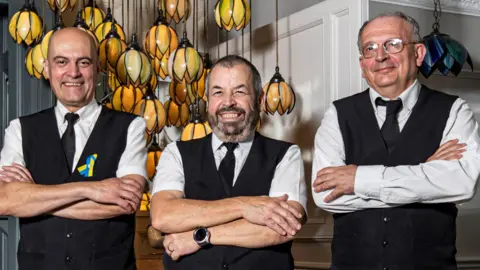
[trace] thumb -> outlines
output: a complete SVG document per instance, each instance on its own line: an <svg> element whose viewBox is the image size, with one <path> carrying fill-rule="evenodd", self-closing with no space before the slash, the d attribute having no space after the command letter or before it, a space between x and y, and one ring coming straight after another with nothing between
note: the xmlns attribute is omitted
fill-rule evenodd
<svg viewBox="0 0 480 270"><path fill-rule="evenodd" d="M283 201L287 201L288 199L288 195L286 194L281 195L283 196L275 197L278 199Z"/></svg>

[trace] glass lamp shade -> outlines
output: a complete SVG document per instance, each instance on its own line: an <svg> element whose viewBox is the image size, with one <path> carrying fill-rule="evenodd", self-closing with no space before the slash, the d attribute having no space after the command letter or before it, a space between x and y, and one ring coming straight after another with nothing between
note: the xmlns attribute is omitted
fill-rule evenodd
<svg viewBox="0 0 480 270"><path fill-rule="evenodd" d="M98 48L99 44L97 39L94 33L90 30L88 25L87 25L82 17L81 12L78 12L76 18L75 23L74 21L73 27L76 27L81 30L86 32L87 33L91 36L95 43L96 48Z"/></svg>
<svg viewBox="0 0 480 270"><path fill-rule="evenodd" d="M122 85L120 83L113 72L107 72L108 74L108 88L112 91L116 90L116 89Z"/></svg>
<svg viewBox="0 0 480 270"><path fill-rule="evenodd" d="M200 79L203 73L203 62L201 57L197 50L195 50L189 41L185 32L184 36L177 49L172 52L168 60L168 72L170 77L178 82L182 82L184 79L189 84Z"/></svg>
<svg viewBox="0 0 480 270"><path fill-rule="evenodd" d="M103 106L104 106L109 109L113 109L112 106L112 104L110 98L107 97L107 98L102 99L101 104Z"/></svg>
<svg viewBox="0 0 480 270"><path fill-rule="evenodd" d="M97 26L95 30L95 35L99 42L103 41L112 29L112 27L115 28L117 34L121 40L125 41L125 33L123 29L120 25L116 23L111 12L111 8L108 8L107 11L105 18L102 23Z"/></svg>
<svg viewBox="0 0 480 270"><path fill-rule="evenodd" d="M152 67L148 58L146 54L141 51L138 45L137 41L136 34L132 34L132 43L123 54L121 54L118 61L116 65L116 75L120 82L124 85L133 85L137 87L143 88L149 83L152 73Z"/></svg>
<svg viewBox="0 0 480 270"><path fill-rule="evenodd" d="M165 125L166 123L166 113L163 105L153 93L151 89L147 89L147 93L142 100L139 101L135 106L134 110L134 114L138 115L142 117L146 120L146 128L145 133L147 140L151 139L152 135L155 133L160 133Z"/></svg>
<svg viewBox="0 0 480 270"><path fill-rule="evenodd" d="M139 211L148 211L150 210L150 206L151 194L149 193L143 193L142 195L142 199L140 205Z"/></svg>
<svg viewBox="0 0 480 270"><path fill-rule="evenodd" d="M190 140L202 138L206 136L212 132L212 130L208 122L203 122L198 119L196 119L187 125L182 132L180 140L183 141L188 141Z"/></svg>
<svg viewBox="0 0 480 270"><path fill-rule="evenodd" d="M423 42L426 47L426 54L423 62L420 71L425 78L428 78L436 69L445 76L450 72L456 76L461 72L464 64L468 63L473 72L473 64L470 56L466 48L460 43L448 35L440 33L438 30L434 31L423 39Z"/></svg>
<svg viewBox="0 0 480 270"><path fill-rule="evenodd" d="M37 42L42 38L43 30L43 23L42 19L38 14L33 4L26 3L22 8L13 15L9 22L9 32L14 41L18 44L23 43L29 46Z"/></svg>
<svg viewBox="0 0 480 270"><path fill-rule="evenodd" d="M82 17L85 22L88 26L89 30L93 32L103 21L105 17L105 14L103 10L99 9L97 5L96 4L94 8L93 1L89 0L88 4L80 11Z"/></svg>
<svg viewBox="0 0 480 270"><path fill-rule="evenodd" d="M154 177L156 172L156 167L162 153L161 149L156 141L154 140L152 144L149 146L147 154L147 160L146 164L148 176L151 181Z"/></svg>
<svg viewBox="0 0 480 270"><path fill-rule="evenodd" d="M157 90L158 80L156 75L154 74L152 74L151 78L148 85L147 86L144 90L144 94L146 94L146 91L149 87L154 93Z"/></svg>
<svg viewBox="0 0 480 270"><path fill-rule="evenodd" d="M166 79L168 76L168 58L166 54L162 59L159 59L155 57L151 59L151 62L152 68L154 72L158 76L163 79Z"/></svg>
<svg viewBox="0 0 480 270"><path fill-rule="evenodd" d="M288 114L294 109L295 103L295 94L291 87L287 84L279 72L279 68L276 66L276 71L270 82L265 85L263 89L263 101L262 108L265 113L273 115L276 111L281 115L286 113Z"/></svg>
<svg viewBox="0 0 480 270"><path fill-rule="evenodd" d="M180 21L184 20L188 20L188 19L190 15L190 0L158 0L158 8L166 12L166 21L170 24L172 20L176 23L178 24Z"/></svg>
<svg viewBox="0 0 480 270"><path fill-rule="evenodd" d="M165 55L168 61L168 57L172 51L176 50L178 46L178 36L175 30L171 27L166 24L165 19L162 12L159 12L159 16L154 24L147 32L145 39L145 50L151 58L155 58L162 59Z"/></svg>
<svg viewBox="0 0 480 270"><path fill-rule="evenodd" d="M190 113L188 105L184 103L180 105L176 104L170 97L170 99L166 101L164 105L166 112L166 116L167 120L166 125L169 127L173 126L177 127L181 127L186 125L187 124L190 117Z"/></svg>
<svg viewBox="0 0 480 270"><path fill-rule="evenodd" d="M43 62L44 64L44 58L42 53L40 44L37 44L37 45L29 49L26 54L25 63L26 69L28 74L33 77L38 79L42 78L43 75L46 79L48 77L47 76L45 72Z"/></svg>
<svg viewBox="0 0 480 270"><path fill-rule="evenodd" d="M115 68L120 57L127 49L127 45L120 37L117 33L115 27L112 27L113 31L109 32L105 39L103 39L99 46L98 57L99 55L99 63L101 71L106 72L109 70L115 73Z"/></svg>
<svg viewBox="0 0 480 270"><path fill-rule="evenodd" d="M54 32L55 32L65 27L61 16L62 15L58 16L56 24L53 29L46 33L41 42L42 52L44 57L47 58L48 56L48 48L50 39Z"/></svg>
<svg viewBox="0 0 480 270"><path fill-rule="evenodd" d="M116 89L113 94L112 99L112 107L114 110L132 113L136 104L141 101L144 95L141 89L132 85L128 86L121 86Z"/></svg>
<svg viewBox="0 0 480 270"><path fill-rule="evenodd" d="M184 79L181 84L173 80L169 83L169 94L172 100L179 105L185 103L188 105L192 104L193 101L194 103L195 98L192 93L196 92L196 90L191 89L197 87L193 84L187 84Z"/></svg>
<svg viewBox="0 0 480 270"><path fill-rule="evenodd" d="M250 12L250 8L246 0L219 0L215 6L214 13L215 11L215 20L218 26L219 27L229 32L234 27L237 31L245 28L249 24L251 15Z"/></svg>
<svg viewBox="0 0 480 270"><path fill-rule="evenodd" d="M210 71L212 64L209 53L206 53L204 57L203 56L204 67L203 72L201 78L197 81L193 83L196 86L191 88L194 92L191 94L195 97L203 98L205 97L206 99L206 84L205 86L206 81L206 77L207 75Z"/></svg>
<svg viewBox="0 0 480 270"><path fill-rule="evenodd" d="M47 2L51 10L55 12L58 11L59 11L62 13L68 9L73 10L76 5L77 0L47 0Z"/></svg>

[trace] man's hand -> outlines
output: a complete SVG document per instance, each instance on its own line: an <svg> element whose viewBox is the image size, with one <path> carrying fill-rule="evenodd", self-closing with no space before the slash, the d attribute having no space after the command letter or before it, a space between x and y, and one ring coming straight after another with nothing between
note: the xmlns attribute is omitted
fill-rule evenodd
<svg viewBox="0 0 480 270"><path fill-rule="evenodd" d="M3 166L0 171L0 181L7 182L12 182L17 181L29 183L35 183L35 182L29 171L23 166L19 164L15 163L14 163L10 166Z"/></svg>
<svg viewBox="0 0 480 270"><path fill-rule="evenodd" d="M197 252L201 247L194 241L193 236L193 231L188 231L186 232L166 235L164 239L163 244L166 253L175 261L181 257L187 255Z"/></svg>
<svg viewBox="0 0 480 270"><path fill-rule="evenodd" d="M327 203L332 201L336 199L345 194L354 194L354 187L355 177L357 169L357 165L346 165L344 166L332 167L328 167L324 168L317 172L317 176L313 184L314 191L318 193L324 191L328 190L332 190L328 196L323 200Z"/></svg>
<svg viewBox="0 0 480 270"><path fill-rule="evenodd" d="M427 162L435 160L457 160L463 157L462 153L466 151L465 146L466 148L466 143L459 143L459 139L453 139L455 140L450 140L440 146L437 150L427 161Z"/></svg>
<svg viewBox="0 0 480 270"><path fill-rule="evenodd" d="M88 194L88 198L93 201L100 203L111 204L115 204L125 209L129 213L134 213L138 208L142 199L143 185L137 181L131 179L109 178L92 184L90 192Z"/></svg>
<svg viewBox="0 0 480 270"><path fill-rule="evenodd" d="M243 211L243 218L254 224L267 226L271 229L282 235L288 235L286 234L295 235L297 231L301 229L301 223L297 220L302 218L302 214L287 203L288 195L282 195L284 196L274 198L266 196L250 197L238 197L246 206Z"/></svg>

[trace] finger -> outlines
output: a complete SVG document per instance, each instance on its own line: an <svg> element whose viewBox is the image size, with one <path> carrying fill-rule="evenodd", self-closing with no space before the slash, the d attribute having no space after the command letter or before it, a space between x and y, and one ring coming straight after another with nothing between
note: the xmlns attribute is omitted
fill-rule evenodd
<svg viewBox="0 0 480 270"><path fill-rule="evenodd" d="M453 153L452 153L448 155L441 159L444 160L457 160L463 157L463 156L460 151Z"/></svg>
<svg viewBox="0 0 480 270"><path fill-rule="evenodd" d="M17 180L11 180L13 179L7 176L0 176L0 181L7 183L9 183L15 181Z"/></svg>
<svg viewBox="0 0 480 270"><path fill-rule="evenodd" d="M175 249L171 254L172 261L173 259L174 261L178 260L180 256L179 255L179 251L178 253Z"/></svg>
<svg viewBox="0 0 480 270"><path fill-rule="evenodd" d="M453 144L449 146L441 151L437 154L435 155L440 156L440 158L446 154L447 154L454 151L459 150L465 147L467 145L465 144Z"/></svg>
<svg viewBox="0 0 480 270"><path fill-rule="evenodd" d="M284 226L283 227L286 231L290 233L291 232L295 233L295 230L300 230L301 226L300 222L298 221L296 217L297 211L293 211L293 212L286 210L282 208L276 208L275 210L277 214L279 214L282 218L282 219L288 223L288 227Z"/></svg>
<svg viewBox="0 0 480 270"><path fill-rule="evenodd" d="M457 139L454 139L450 140L446 142L439 147L436 152L442 151L450 146L458 143L460 141Z"/></svg>
<svg viewBox="0 0 480 270"><path fill-rule="evenodd" d="M323 175L332 173L334 172L336 167L326 167L322 169L317 172L317 178Z"/></svg>
<svg viewBox="0 0 480 270"><path fill-rule="evenodd" d="M302 214L294 207L289 204L290 203L284 202L280 202L280 205L284 208L289 211L296 217L300 219L301 217L302 219Z"/></svg>
<svg viewBox="0 0 480 270"><path fill-rule="evenodd" d="M22 176L15 171L8 168L2 171L2 175L9 178L12 181L20 181L22 178Z"/></svg>
<svg viewBox="0 0 480 270"><path fill-rule="evenodd" d="M335 189L326 197L324 201L327 203L328 203L338 198L343 195L344 195L343 191L337 188L338 189Z"/></svg>
<svg viewBox="0 0 480 270"><path fill-rule="evenodd" d="M315 192L320 192L328 190L333 189L338 185L337 181L333 180L328 180L330 181L326 181L319 185L314 188Z"/></svg>
<svg viewBox="0 0 480 270"><path fill-rule="evenodd" d="M287 201L288 199L288 195L286 194L281 195L283 196L278 197L274 197L274 199L282 201Z"/></svg>
<svg viewBox="0 0 480 270"><path fill-rule="evenodd" d="M127 179L122 179L122 182L126 184L137 188L137 189L142 191L143 189L143 188L142 184L135 180L126 178Z"/></svg>
<svg viewBox="0 0 480 270"><path fill-rule="evenodd" d="M461 154L467 150L465 149L455 149L444 153L444 154L438 156L437 159L438 160L447 160L452 156L456 156L460 154Z"/></svg>
<svg viewBox="0 0 480 270"><path fill-rule="evenodd" d="M286 233L274 220L270 219L265 222L266 226L276 232L281 235L286 235Z"/></svg>
<svg viewBox="0 0 480 270"><path fill-rule="evenodd" d="M128 185L124 185L123 187L122 185L122 190L128 192L129 192L137 197L141 200L143 195L142 191L132 186Z"/></svg>
<svg viewBox="0 0 480 270"><path fill-rule="evenodd" d="M137 196L136 194L129 191L124 190L120 190L119 193L120 197L126 199L135 203L140 203L141 199L141 196Z"/></svg>
<svg viewBox="0 0 480 270"><path fill-rule="evenodd" d="M28 179L33 182L33 178L31 174L27 168L26 168L22 165L17 163L13 163L13 166L20 170L23 174L26 179Z"/></svg>

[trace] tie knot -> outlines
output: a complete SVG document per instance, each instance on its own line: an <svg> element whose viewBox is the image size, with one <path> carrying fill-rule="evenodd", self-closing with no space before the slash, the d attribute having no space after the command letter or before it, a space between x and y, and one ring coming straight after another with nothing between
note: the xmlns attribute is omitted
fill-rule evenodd
<svg viewBox="0 0 480 270"><path fill-rule="evenodd" d="M239 144L237 143L223 143L223 145L227 148L228 152L234 151Z"/></svg>
<svg viewBox="0 0 480 270"><path fill-rule="evenodd" d="M393 115L391 114L397 115L401 109L403 104L401 99L386 101L379 97L375 100L376 105L379 106L386 106L387 112L386 114L389 115Z"/></svg>
<svg viewBox="0 0 480 270"><path fill-rule="evenodd" d="M79 115L75 113L67 113L65 116L65 120L67 121L68 125L74 125L79 118Z"/></svg>

